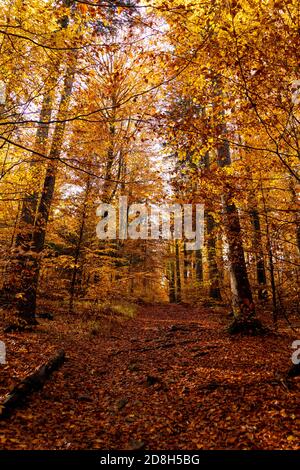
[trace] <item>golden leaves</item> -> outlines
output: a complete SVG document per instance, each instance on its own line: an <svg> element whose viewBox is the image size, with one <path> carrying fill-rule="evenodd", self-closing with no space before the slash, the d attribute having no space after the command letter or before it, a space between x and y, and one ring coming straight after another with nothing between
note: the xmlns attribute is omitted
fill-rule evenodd
<svg viewBox="0 0 300 470"><path fill-rule="evenodd" d="M78 8L82 15L86 15L88 11L88 7L87 4L83 3L79 3L78 6Z"/></svg>

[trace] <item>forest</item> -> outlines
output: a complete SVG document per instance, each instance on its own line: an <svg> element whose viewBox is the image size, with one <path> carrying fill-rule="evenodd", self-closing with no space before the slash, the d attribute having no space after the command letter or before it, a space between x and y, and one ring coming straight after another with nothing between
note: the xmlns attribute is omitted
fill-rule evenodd
<svg viewBox="0 0 300 470"><path fill-rule="evenodd" d="M0 450L117 450L132 451L177 450L300 450L300 290L300 202L300 5L298 0L0 0L0 446Z"/></svg>

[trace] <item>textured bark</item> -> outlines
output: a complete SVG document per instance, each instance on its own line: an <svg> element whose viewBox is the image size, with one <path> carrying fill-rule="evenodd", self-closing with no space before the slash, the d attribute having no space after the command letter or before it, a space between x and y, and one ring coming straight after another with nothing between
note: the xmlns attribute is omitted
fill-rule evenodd
<svg viewBox="0 0 300 470"><path fill-rule="evenodd" d="M252 293L246 266L239 215L238 210L233 200L231 187L225 186L224 194L222 199L224 211L224 220L227 237L228 249L228 254L230 265L230 272L232 291L233 296L232 301L233 311L236 318L242 321L246 320L255 314L255 307L253 302ZM224 138L221 143L217 146L217 159L218 165L222 168L231 164L230 148L229 142ZM226 136L227 132L225 123L218 126L219 135Z"/></svg>
<svg viewBox="0 0 300 470"><path fill-rule="evenodd" d="M228 249L228 254L230 265L231 282L233 297L233 310L236 317L248 318L254 315L254 306L251 288L246 267L239 216L238 211L234 203L232 202L229 193L224 198L225 224L226 225Z"/></svg>
<svg viewBox="0 0 300 470"><path fill-rule="evenodd" d="M251 317L255 316L255 307L253 301L251 288L246 267L240 222L238 210L233 200L233 187L229 184L224 185L222 201L224 213L224 223L227 236L228 250L228 254L230 265L230 274L232 293L232 306L234 315L237 321L245 322ZM227 139L228 134L224 110L217 112L217 119L219 122L216 127L217 134L220 138L217 148L217 163L220 169L231 165L230 145ZM217 99L222 99L222 87L220 77L216 76L214 80L215 94ZM213 105L214 109L216 108L216 101Z"/></svg>

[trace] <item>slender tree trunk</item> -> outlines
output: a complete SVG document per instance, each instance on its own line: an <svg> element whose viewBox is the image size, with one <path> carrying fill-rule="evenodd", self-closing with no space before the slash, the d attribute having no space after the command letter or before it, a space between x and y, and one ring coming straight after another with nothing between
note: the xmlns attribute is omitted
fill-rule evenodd
<svg viewBox="0 0 300 470"><path fill-rule="evenodd" d="M184 242L184 246L183 255L184 256L183 263L183 273L184 283L187 284L187 281L189 276L189 272L190 264L189 255L186 249L185 243Z"/></svg>
<svg viewBox="0 0 300 470"><path fill-rule="evenodd" d="M257 280L259 287L258 294L258 298L261 299L265 298L264 292L266 285L266 273L264 259L262 243L261 228L259 214L257 209L252 208L250 211L250 215L253 229L253 249L255 252L256 270L256 274Z"/></svg>
<svg viewBox="0 0 300 470"><path fill-rule="evenodd" d="M176 296L175 275L175 266L173 256L173 252L171 242L169 245L169 254L170 258L168 264L168 272L169 292L169 302L171 303L175 303L176 301Z"/></svg>
<svg viewBox="0 0 300 470"><path fill-rule="evenodd" d="M74 266L72 274L71 282L70 287L70 293L69 310L71 314L73 311L75 292L76 281L78 270L78 264L80 255L84 232L87 213L87 207L90 189L90 177L88 177L86 185L83 206L81 217L80 227L78 239L76 246L74 260Z"/></svg>
<svg viewBox="0 0 300 470"><path fill-rule="evenodd" d="M255 258L256 270L256 278L258 286L258 298L261 300L267 300L267 293L266 286L267 282L264 255L262 236L260 217L258 209L258 202L254 190L251 190L249 194L248 201L250 219L252 226L253 230L252 237L252 250L254 254ZM248 168L250 175L251 177L251 168Z"/></svg>
<svg viewBox="0 0 300 470"><path fill-rule="evenodd" d="M209 281L209 297L215 300L222 300L220 286L219 272L218 267L216 256L216 239L215 230L216 226L214 217L212 212L205 212L206 225L207 237L207 257L208 261Z"/></svg>
<svg viewBox="0 0 300 470"><path fill-rule="evenodd" d="M267 249L269 264L270 277L272 294L273 314L273 322L276 330L277 328L277 323L278 311L277 300L276 285L275 278L274 265L272 247L270 235L268 215L263 187L261 183L261 188L262 198L264 210L266 225L266 231Z"/></svg>
<svg viewBox="0 0 300 470"><path fill-rule="evenodd" d="M209 283L209 298L216 300L222 300L221 292L220 287L220 278L217 260L216 253L216 225L214 217L213 212L209 210L205 210L205 217L207 240L207 259L208 263ZM205 168L209 169L210 163L210 157L209 152L206 152L204 156L204 162ZM203 273L202 278L203 280Z"/></svg>
<svg viewBox="0 0 300 470"><path fill-rule="evenodd" d="M175 263L176 283L176 302L179 303L181 302L181 283L180 264L180 253L178 240L176 240L175 243Z"/></svg>
<svg viewBox="0 0 300 470"><path fill-rule="evenodd" d="M111 192L112 184L111 180L112 174L112 167L115 159L114 148L114 141L113 143L115 133L115 129L114 125L110 125L110 132L111 140L110 147L107 154L107 159L106 163L105 176L104 185L102 195L103 202L109 203L111 199Z"/></svg>
<svg viewBox="0 0 300 470"><path fill-rule="evenodd" d="M169 265L169 302L171 303L175 303L176 301L175 282L174 262L170 260Z"/></svg>
<svg viewBox="0 0 300 470"><path fill-rule="evenodd" d="M196 281L198 284L202 284L203 282L203 263L202 250L200 249L195 251L195 273Z"/></svg>
<svg viewBox="0 0 300 470"><path fill-rule="evenodd" d="M21 210L22 206L21 205L21 201L18 201L18 207L14 223L13 230L11 237L10 248L11 249L15 247L15 241L18 228L19 224Z"/></svg>

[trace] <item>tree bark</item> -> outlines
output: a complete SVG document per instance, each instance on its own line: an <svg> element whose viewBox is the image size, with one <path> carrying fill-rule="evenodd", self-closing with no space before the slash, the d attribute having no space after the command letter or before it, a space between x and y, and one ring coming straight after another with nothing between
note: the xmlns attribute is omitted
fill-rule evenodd
<svg viewBox="0 0 300 470"><path fill-rule="evenodd" d="M185 243L184 242L184 246L183 255L184 256L183 263L183 274L184 282L186 285L189 276L189 272L190 264L189 255L186 249Z"/></svg>
<svg viewBox="0 0 300 470"><path fill-rule="evenodd" d="M255 250L256 272L257 281L260 286L258 292L258 298L261 299L265 298L264 294L264 290L266 286L266 273L264 259L262 243L261 228L259 214L257 209L252 208L250 211L250 215L253 229L253 250Z"/></svg>
<svg viewBox="0 0 300 470"><path fill-rule="evenodd" d="M269 266L271 286L272 293L273 315L273 322L276 330L277 328L277 322L278 312L277 299L276 286L274 268L273 254L270 234L269 225L268 215L265 198L264 191L262 183L261 184L261 190L264 210L266 225L267 252L268 254Z"/></svg>
<svg viewBox="0 0 300 470"><path fill-rule="evenodd" d="M181 283L180 264L180 257L179 244L177 239L175 242L175 263L176 283L176 294L175 296L176 302L180 303L181 301Z"/></svg>
<svg viewBox="0 0 300 470"><path fill-rule="evenodd" d="M246 321L255 315L255 308L252 296L252 293L247 271L244 253L240 220L238 210L233 200L232 189L229 185L225 185L224 190L224 194L222 199L224 210L224 220L227 237L228 249L228 254L230 265L230 272L232 292L232 307L235 318L241 321ZM218 126L218 132L223 138L222 142L217 145L217 164L222 168L231 165L230 147L229 143L226 139L227 131L226 125L223 123Z"/></svg>
<svg viewBox="0 0 300 470"><path fill-rule="evenodd" d="M208 260L209 282L209 297L215 300L222 300L221 294L220 287L219 273L218 266L216 258L216 239L215 230L216 226L214 217L212 212L205 212L206 225L207 237L207 256Z"/></svg>
<svg viewBox="0 0 300 470"><path fill-rule="evenodd" d="M176 302L176 298L175 279L175 269L174 260L171 258L173 257L172 248L171 244L169 245L170 255L170 259L168 263L168 271L169 291L169 301L170 303L174 303Z"/></svg>
<svg viewBox="0 0 300 470"><path fill-rule="evenodd" d="M203 281L203 263L202 250L200 249L195 251L195 272L196 282L201 284Z"/></svg>
<svg viewBox="0 0 300 470"><path fill-rule="evenodd" d="M81 216L81 220L78 239L75 251L74 262L74 267L72 273L71 283L70 288L70 296L69 309L70 313L73 313L73 309L75 293L76 280L78 271L78 263L80 255L83 238L86 219L87 213L87 205L89 196L90 188L90 177L87 178L82 212Z"/></svg>

